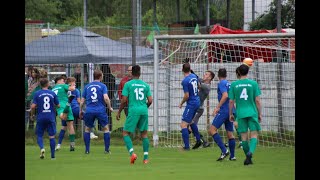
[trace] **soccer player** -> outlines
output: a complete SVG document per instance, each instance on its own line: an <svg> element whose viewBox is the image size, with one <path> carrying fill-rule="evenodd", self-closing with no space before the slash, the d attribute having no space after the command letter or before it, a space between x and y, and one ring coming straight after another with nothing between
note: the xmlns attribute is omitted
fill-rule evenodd
<svg viewBox="0 0 320 180"><path fill-rule="evenodd" d="M85 143L85 154L90 154L90 133L92 128L93 128L96 117L98 121L101 126L104 133L104 146L105 144L104 153L107 154L111 153L109 148L110 146L110 134L108 126L108 116L106 112L106 104L112 113L113 109L108 95L108 89L106 85L101 82L103 78L103 74L101 70L95 69L93 75L95 81L91 82L84 87L80 105L80 118L84 117L83 118L85 123L85 130L83 139ZM86 109L85 113L82 112L84 103L86 104Z"/></svg>
<svg viewBox="0 0 320 180"><path fill-rule="evenodd" d="M75 149L75 132L73 123L74 119L74 117L72 113L71 105L70 104L72 100L73 100L75 96L71 95L70 91L74 91L75 89L75 78L72 78L72 82L68 83L70 84L65 84L65 81L63 76L58 76L55 80L55 85L52 89L53 93L54 91L58 97L60 103L60 107L57 109L57 113L61 120L61 125L62 123L61 129L59 135L58 143L55 150L57 151L61 148L61 144L66 130L67 128L69 133L70 147L70 151L74 151Z"/></svg>
<svg viewBox="0 0 320 180"><path fill-rule="evenodd" d="M124 84L132 79L132 66L130 65L127 70L127 75L121 79L118 89L118 96L121 102L122 97L122 93L124 85ZM124 108L125 115L128 116L128 101Z"/></svg>
<svg viewBox="0 0 320 180"><path fill-rule="evenodd" d="M257 143L258 133L261 129L260 124L262 119L261 110L261 103L260 98L261 92L257 82L253 80L246 78L249 70L249 66L242 64L239 68L240 79L232 83L230 88L229 95L230 100L229 103L229 111L230 121L235 121L234 115L230 111L236 103L236 110L238 125L238 130L242 138L242 142L243 150L246 156L244 163L244 165L248 165L252 164L252 157L256 148ZM248 143L248 128L250 131L250 143Z"/></svg>
<svg viewBox="0 0 320 180"><path fill-rule="evenodd" d="M226 78L227 76L227 72L225 68L221 68L218 70L218 74L219 82L217 86L218 102L219 102L215 109L214 108L213 115L215 116L210 127L209 133L212 135L213 139L219 147L221 151L221 154L217 161L221 161L230 155L230 156L229 160L233 160L232 161L236 160L235 153L235 139L233 135L233 124L229 119L229 102L228 93L230 86L230 84ZM222 126L223 123L227 132L228 141L230 152L229 151L225 146L217 130ZM231 114L233 113L234 109L231 109Z"/></svg>
<svg viewBox="0 0 320 180"><path fill-rule="evenodd" d="M238 130L238 123L236 115L236 113L234 113L234 121L233 123L236 130L237 135L239 140L239 148L242 148L242 142L241 135ZM238 66L236 69L236 73L237 79L240 79L241 75L240 77L239 68Z"/></svg>
<svg viewBox="0 0 320 180"><path fill-rule="evenodd" d="M199 89L200 105L199 109L197 110L195 115L193 119L192 118L192 123L198 124L198 122L204 111L204 105L203 107L204 101L208 96L210 91L210 89L211 81L214 79L215 75L213 71L207 70L209 71L206 71L202 78L198 78L199 82L198 87ZM210 144L203 139L203 137L199 132L200 136L200 141L197 141L195 145L194 145L192 149L196 149L201 146L202 143L204 148L211 146L210 145Z"/></svg>
<svg viewBox="0 0 320 180"><path fill-rule="evenodd" d="M54 159L55 157L55 146L56 142L55 141L56 127L55 116L56 118L55 107L60 107L59 101L57 95L52 91L48 89L49 85L49 82L47 78L41 78L40 81L40 85L42 89L37 91L34 95L33 100L31 107L31 115L34 116L36 110L37 114L37 121L36 126L37 142L40 148L40 157L42 160L45 156L45 150L43 140L44 131L47 130L49 137L51 154L51 158Z"/></svg>
<svg viewBox="0 0 320 180"><path fill-rule="evenodd" d="M123 130L123 139L125 143L131 157L129 162L133 165L138 156L134 152L132 141L128 133L134 133L136 128L140 129L141 134L143 150L144 153L143 162L145 164L149 163L148 156L149 147L148 130L148 108L152 103L152 98L151 94L150 87L147 83L140 79L139 78L141 74L141 67L138 65L133 65L132 68L132 80L125 83L122 93L122 97L121 102L116 118L120 121L121 112L124 108L128 101L128 115L125 122Z"/></svg>
<svg viewBox="0 0 320 180"><path fill-rule="evenodd" d="M184 144L183 150L190 150L189 139L188 125L190 124L190 126L195 137L197 142L200 142L200 134L196 123L191 123L196 113L200 106L200 98L198 92L198 79L196 75L192 73L191 72L191 68L189 63L184 63L183 66L182 70L184 74L184 79L183 79L181 84L183 88L184 94L184 96L180 104L179 103L179 108L182 108L182 105L186 102L188 103L187 104L183 113L182 118L181 125L180 123L181 129L182 137Z"/></svg>

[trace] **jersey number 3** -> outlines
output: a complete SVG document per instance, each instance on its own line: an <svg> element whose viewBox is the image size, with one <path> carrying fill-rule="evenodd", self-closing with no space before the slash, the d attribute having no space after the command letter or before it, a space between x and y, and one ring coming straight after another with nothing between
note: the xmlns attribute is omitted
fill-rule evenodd
<svg viewBox="0 0 320 180"><path fill-rule="evenodd" d="M143 100L144 98L144 92L143 94L144 89L142 88L136 88L134 91L136 96L136 100Z"/></svg>

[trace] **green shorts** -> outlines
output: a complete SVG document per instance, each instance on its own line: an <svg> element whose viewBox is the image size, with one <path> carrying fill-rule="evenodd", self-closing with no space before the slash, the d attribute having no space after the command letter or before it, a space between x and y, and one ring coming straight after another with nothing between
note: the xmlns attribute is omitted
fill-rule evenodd
<svg viewBox="0 0 320 180"><path fill-rule="evenodd" d="M126 119L123 130L126 131L133 133L134 133L136 128L138 128L141 132L143 131L147 131L148 129L148 115L131 115L129 114Z"/></svg>
<svg viewBox="0 0 320 180"><path fill-rule="evenodd" d="M247 117L245 118L241 118L241 119L239 118L237 119L238 123L238 132L240 133L244 133L248 132L248 128L251 131L260 131L261 129L260 123L258 121L258 117Z"/></svg>
<svg viewBox="0 0 320 180"><path fill-rule="evenodd" d="M67 117L67 121L73 121L74 119L74 118L71 107L69 105L69 111ZM63 112L65 108L65 106L63 107L59 106L61 107L57 109L57 113L60 118L60 114L63 113Z"/></svg>

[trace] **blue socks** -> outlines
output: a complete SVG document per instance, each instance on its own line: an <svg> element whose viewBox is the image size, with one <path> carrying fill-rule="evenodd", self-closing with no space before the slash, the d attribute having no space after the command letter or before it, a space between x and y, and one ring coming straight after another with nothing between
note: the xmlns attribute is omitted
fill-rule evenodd
<svg viewBox="0 0 320 180"><path fill-rule="evenodd" d="M182 136L185 146L184 147L185 149L189 149L190 148L189 141L189 133L187 128L184 128L180 131L182 132Z"/></svg>
<svg viewBox="0 0 320 180"><path fill-rule="evenodd" d="M191 125L190 123L190 126L195 137L197 142L200 141L200 134L198 130L198 128L196 124L192 123Z"/></svg>
<svg viewBox="0 0 320 180"><path fill-rule="evenodd" d="M110 132L106 132L105 134L104 132L104 139L105 147L105 151L109 151L110 143Z"/></svg>

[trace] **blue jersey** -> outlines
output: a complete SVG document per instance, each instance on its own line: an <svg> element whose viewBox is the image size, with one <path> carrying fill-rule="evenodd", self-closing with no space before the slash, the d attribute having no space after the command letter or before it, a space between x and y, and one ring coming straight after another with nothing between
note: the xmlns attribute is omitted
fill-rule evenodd
<svg viewBox="0 0 320 180"><path fill-rule="evenodd" d="M83 92L82 97L86 99L86 113L105 112L106 112L106 105L104 99L104 94L107 94L108 92L107 87L106 85L102 83L97 81L93 81L85 86Z"/></svg>
<svg viewBox="0 0 320 180"><path fill-rule="evenodd" d="M77 88L73 91L71 91L71 94L75 96L76 97L72 100L71 104L71 107L72 109L79 108L79 106L80 106L78 101L77 100L79 97L80 99L80 92Z"/></svg>
<svg viewBox="0 0 320 180"><path fill-rule="evenodd" d="M198 79L196 75L191 73L182 80L182 83L181 83L185 94L187 92L189 93L189 97L187 101L187 105L192 105L199 106L200 104L200 98L198 94Z"/></svg>
<svg viewBox="0 0 320 180"><path fill-rule="evenodd" d="M37 90L39 91L35 92L33 99L33 103L37 105L37 120L41 121L42 120L49 120L53 122L55 122L56 114L55 109L55 105L58 105L59 103L58 97L57 96L53 91L49 90Z"/></svg>
<svg viewBox="0 0 320 180"><path fill-rule="evenodd" d="M218 92L218 101L219 103L222 97L222 94L226 92L227 94L230 88L230 83L225 79L224 79L222 80L218 83L217 94ZM222 105L219 112L222 113L229 113L229 98L227 98L227 99Z"/></svg>

